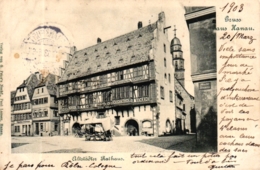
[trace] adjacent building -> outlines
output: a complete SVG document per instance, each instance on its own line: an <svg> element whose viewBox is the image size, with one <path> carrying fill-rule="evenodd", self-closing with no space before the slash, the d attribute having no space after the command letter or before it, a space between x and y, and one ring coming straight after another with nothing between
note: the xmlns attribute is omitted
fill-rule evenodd
<svg viewBox="0 0 260 170"><path fill-rule="evenodd" d="M32 74L25 80L23 82L20 86L17 87L16 91L11 93L11 105L12 103L12 98L13 100L13 110L11 113L11 135L18 136L31 136L33 131L32 130L32 119L31 110L32 106L31 105L34 88L36 87L39 82L39 73L34 73L36 74Z"/></svg>
<svg viewBox="0 0 260 170"><path fill-rule="evenodd" d="M168 30L170 26L166 25L165 13L161 11L156 22L144 27L139 21L137 30L131 32L115 38L102 42L100 38L97 39L97 44L79 51L72 49L72 54L68 54L69 61L65 61L65 68L61 69L62 74L58 84L59 115L61 116L61 135L70 135L76 132L85 123L95 119L101 119L108 116L114 124L113 135L153 135L158 136L178 132L190 131L190 123L184 123L191 120L186 119L188 114L183 106L183 102L180 102L181 111L180 115L176 112L177 106L176 107L177 96L181 96L182 100L188 103L192 103L193 97L189 95L183 97L182 95L188 91L181 92L184 86L179 87L176 91L175 83L184 84L184 77L180 78L176 81L175 70L171 48L168 38ZM179 125L177 118L182 120ZM177 42L176 46L181 45Z"/></svg>
<svg viewBox="0 0 260 170"><path fill-rule="evenodd" d="M58 77L52 74L48 74L48 75L44 77L38 72L34 72L36 73L30 75L21 85L17 87L16 91L11 91L11 136L36 136L55 135L59 135L59 130L60 128L59 123L58 106L56 96L56 84Z"/></svg>
<svg viewBox="0 0 260 170"><path fill-rule="evenodd" d="M217 150L217 99L217 75L216 71L217 67L216 50L216 11L215 7L185 7L186 12L185 16L190 36L190 56L192 65L191 66L192 80L194 84L195 99L196 111L196 118L197 138L198 144L211 151L213 150Z"/></svg>
<svg viewBox="0 0 260 170"><path fill-rule="evenodd" d="M32 114L33 134L34 136L38 136L36 135L42 136L59 135L60 128L59 125L58 103L58 102L56 98L56 90L57 92L56 82L59 78L57 76L49 73L46 77L42 77L42 78L39 84L35 87L32 99Z"/></svg>

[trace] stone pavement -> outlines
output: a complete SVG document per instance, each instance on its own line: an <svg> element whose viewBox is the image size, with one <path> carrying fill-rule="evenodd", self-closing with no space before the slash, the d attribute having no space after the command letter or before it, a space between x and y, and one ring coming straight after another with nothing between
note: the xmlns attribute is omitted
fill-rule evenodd
<svg viewBox="0 0 260 170"><path fill-rule="evenodd" d="M195 135L184 135L180 136L173 136L157 137L135 136L114 137L112 141L85 141L85 138L76 138L73 136L64 136L42 137L12 137L12 153L102 153L125 152L132 152L136 151L141 152L161 152L165 151L174 150L185 152L190 152L192 149L192 147L195 143Z"/></svg>

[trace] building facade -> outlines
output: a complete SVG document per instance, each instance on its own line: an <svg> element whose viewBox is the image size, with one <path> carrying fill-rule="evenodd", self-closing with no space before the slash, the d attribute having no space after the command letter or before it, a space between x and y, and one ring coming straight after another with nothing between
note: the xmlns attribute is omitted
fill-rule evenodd
<svg viewBox="0 0 260 170"><path fill-rule="evenodd" d="M185 16L187 25L189 29L191 54L190 53L191 60L192 66L191 64L192 79L194 86L195 97L196 113L197 142L205 148L209 148L209 150L217 150L217 80L217 75L216 71L217 67L216 52L216 34L215 30L216 26L216 11L215 7L185 7L186 12Z"/></svg>
<svg viewBox="0 0 260 170"><path fill-rule="evenodd" d="M170 50L170 44L168 40L167 30L164 12L159 14L158 21L145 27L138 23L138 29L129 33L104 42L99 39L97 44L74 53L66 65L58 85L59 91L59 113L61 117L61 133L73 134L86 120L97 118L109 117L114 124L113 135L138 135L145 134L158 136L168 133L172 133L175 127L174 68L168 61L172 61ZM135 133L132 133L133 129Z"/></svg>
<svg viewBox="0 0 260 170"><path fill-rule="evenodd" d="M32 130L32 119L31 110L32 106L31 105L33 92L34 88L39 82L38 76L40 74L38 73L34 74L32 74L25 80L23 82L20 86L17 87L15 94L13 97L14 101L13 102L13 110L11 113L11 135L16 136L31 136L33 131Z"/></svg>
<svg viewBox="0 0 260 170"><path fill-rule="evenodd" d="M60 131L59 119L58 108L58 102L56 98L56 90L57 92L56 82L59 78L57 76L49 73L47 76L42 78L39 84L35 87L32 99L32 113L33 135L36 136L44 136L59 135Z"/></svg>

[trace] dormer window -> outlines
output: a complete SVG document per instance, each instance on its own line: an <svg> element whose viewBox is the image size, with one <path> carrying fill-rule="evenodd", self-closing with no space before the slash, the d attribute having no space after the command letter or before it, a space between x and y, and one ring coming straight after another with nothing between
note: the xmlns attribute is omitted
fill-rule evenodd
<svg viewBox="0 0 260 170"><path fill-rule="evenodd" d="M95 49L94 52L97 52L99 50Z"/></svg>
<svg viewBox="0 0 260 170"><path fill-rule="evenodd" d="M132 47L132 45L129 45L127 48L127 50L130 50Z"/></svg>
<svg viewBox="0 0 260 170"><path fill-rule="evenodd" d="M131 58L130 62L133 62L135 59L136 58L134 54Z"/></svg>
<svg viewBox="0 0 260 170"><path fill-rule="evenodd" d="M87 71L88 73L91 72L91 68L89 67Z"/></svg>
<svg viewBox="0 0 260 170"><path fill-rule="evenodd" d="M142 37L141 33L140 35L139 33L138 38Z"/></svg>
<svg viewBox="0 0 260 170"><path fill-rule="evenodd" d="M104 49L107 49L106 45L105 47L104 45Z"/></svg>
<svg viewBox="0 0 260 170"><path fill-rule="evenodd" d="M84 56L87 56L87 53L84 53Z"/></svg>
<svg viewBox="0 0 260 170"><path fill-rule="evenodd" d="M121 51L120 50L120 49L117 49L116 53Z"/></svg>
<svg viewBox="0 0 260 170"><path fill-rule="evenodd" d="M97 55L96 58L97 59L101 56Z"/></svg>
<svg viewBox="0 0 260 170"><path fill-rule="evenodd" d="M126 42L131 41L129 40L131 39L127 38Z"/></svg>
<svg viewBox="0 0 260 170"><path fill-rule="evenodd" d="M107 64L107 66L111 66L111 62L110 60Z"/></svg>
<svg viewBox="0 0 260 170"><path fill-rule="evenodd" d="M100 69L101 67L100 63L98 66L97 64L97 69Z"/></svg>
<svg viewBox="0 0 260 170"><path fill-rule="evenodd" d="M123 58L119 59L119 62L117 63L123 63Z"/></svg>
<svg viewBox="0 0 260 170"><path fill-rule="evenodd" d="M88 58L86 58L85 61L88 61Z"/></svg>
<svg viewBox="0 0 260 170"><path fill-rule="evenodd" d="M117 45L116 41L113 45L113 46Z"/></svg>

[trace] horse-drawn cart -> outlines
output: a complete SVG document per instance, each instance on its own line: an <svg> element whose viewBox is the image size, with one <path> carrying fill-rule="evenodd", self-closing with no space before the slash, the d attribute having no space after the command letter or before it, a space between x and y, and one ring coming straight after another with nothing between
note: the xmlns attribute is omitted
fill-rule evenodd
<svg viewBox="0 0 260 170"><path fill-rule="evenodd" d="M90 119L86 121L83 126L85 126L86 131L85 132L85 140L88 141L92 140L93 141L101 140L106 141L111 141L112 139L112 135L111 131L113 127L113 124L109 117L105 117L107 118L103 118L97 119L98 118L92 119Z"/></svg>

